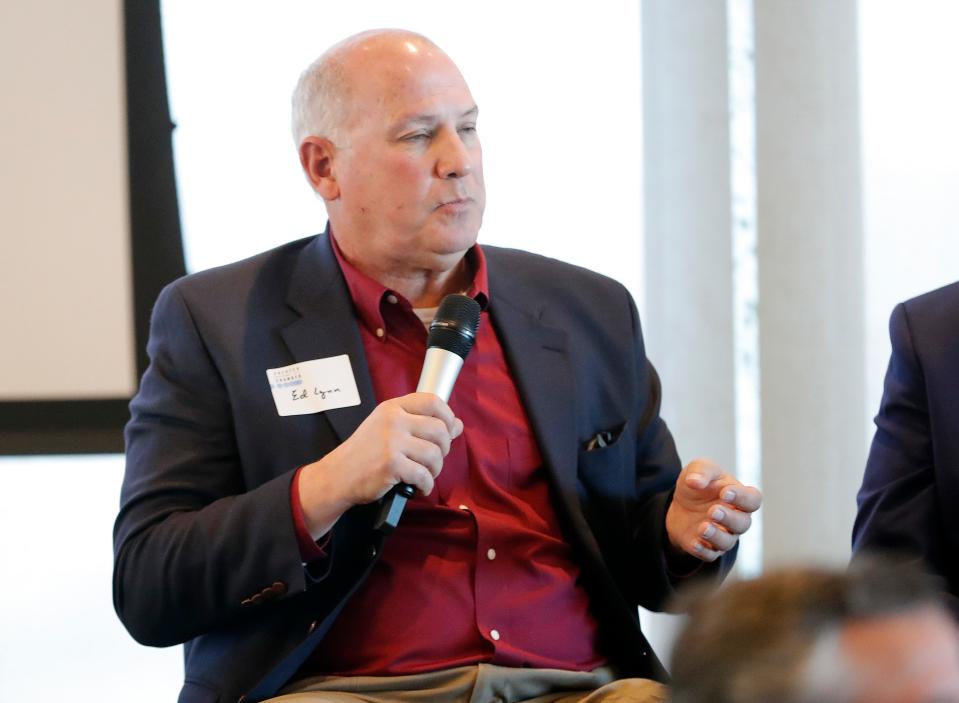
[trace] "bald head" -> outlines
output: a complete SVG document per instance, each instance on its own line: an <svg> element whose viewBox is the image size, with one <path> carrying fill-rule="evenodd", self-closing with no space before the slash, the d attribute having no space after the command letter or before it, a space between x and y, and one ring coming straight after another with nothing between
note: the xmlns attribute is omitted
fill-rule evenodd
<svg viewBox="0 0 959 703"><path fill-rule="evenodd" d="M304 70L299 79L292 97L292 133L297 148L307 136L325 137L337 144L344 144L349 123L356 117L351 112L352 99L362 77L388 68L395 62L403 64L406 59L422 56L447 56L438 46L425 36L405 30L393 29L376 29L355 34L332 46Z"/></svg>
<svg viewBox="0 0 959 703"><path fill-rule="evenodd" d="M315 192L323 199L332 232L343 256L369 276L426 307L439 295L459 290L470 281L463 255L475 244L485 205L481 147L477 129L478 108L462 75L450 58L424 36L400 30L376 30L351 37L331 48L304 72L294 95L293 129L304 173Z"/></svg>

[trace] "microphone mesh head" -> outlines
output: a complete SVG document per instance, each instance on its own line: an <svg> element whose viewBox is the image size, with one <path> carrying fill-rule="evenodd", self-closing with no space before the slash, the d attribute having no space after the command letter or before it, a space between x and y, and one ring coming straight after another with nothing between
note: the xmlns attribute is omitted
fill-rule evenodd
<svg viewBox="0 0 959 703"><path fill-rule="evenodd" d="M470 297L459 294L450 294L443 299L430 326L427 347L437 347L455 353L465 359L473 345L481 311L478 303Z"/></svg>

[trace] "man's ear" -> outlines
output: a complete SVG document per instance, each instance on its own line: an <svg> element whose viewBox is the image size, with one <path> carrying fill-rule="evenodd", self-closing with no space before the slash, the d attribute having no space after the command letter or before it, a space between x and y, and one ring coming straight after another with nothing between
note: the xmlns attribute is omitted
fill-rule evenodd
<svg viewBox="0 0 959 703"><path fill-rule="evenodd" d="M339 187L333 172L333 164L336 148L328 139L320 137L310 136L304 139L299 148L299 153L301 165L314 190L326 201L334 200L339 197Z"/></svg>

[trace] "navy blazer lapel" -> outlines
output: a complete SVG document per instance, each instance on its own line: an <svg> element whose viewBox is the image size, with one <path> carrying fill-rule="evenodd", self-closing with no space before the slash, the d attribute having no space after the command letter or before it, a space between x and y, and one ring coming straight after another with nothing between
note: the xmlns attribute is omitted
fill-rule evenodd
<svg viewBox="0 0 959 703"><path fill-rule="evenodd" d="M577 438L575 422L575 395L573 373L567 350L567 333L542 321L543 306L533 309L522 303L530 298L521 294L505 276L501 279L496 276L495 265L489 265L490 316L498 334L543 456L545 467L554 477L563 499L572 508L578 504L576 489Z"/></svg>
<svg viewBox="0 0 959 703"><path fill-rule="evenodd" d="M280 332L296 362L347 354L350 360L361 402L358 406L330 410L323 413L342 442L347 439L376 406L372 383L350 295L332 249L328 230L320 235L303 250L293 271L286 302L302 316Z"/></svg>

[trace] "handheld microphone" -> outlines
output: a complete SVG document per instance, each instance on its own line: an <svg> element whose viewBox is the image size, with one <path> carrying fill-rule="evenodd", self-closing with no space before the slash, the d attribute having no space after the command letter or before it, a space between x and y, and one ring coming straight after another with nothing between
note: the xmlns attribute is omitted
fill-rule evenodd
<svg viewBox="0 0 959 703"><path fill-rule="evenodd" d="M447 403L460 370L473 346L481 312L478 303L470 297L459 294L450 294L443 299L429 328L426 355L416 391L434 393ZM384 498L375 528L388 535L398 524L407 500L415 495L415 487L405 483L399 483Z"/></svg>

